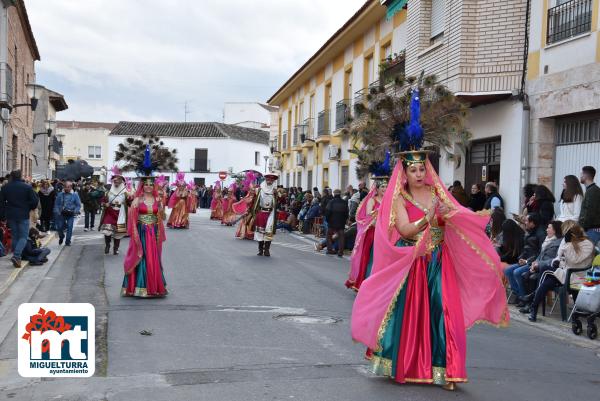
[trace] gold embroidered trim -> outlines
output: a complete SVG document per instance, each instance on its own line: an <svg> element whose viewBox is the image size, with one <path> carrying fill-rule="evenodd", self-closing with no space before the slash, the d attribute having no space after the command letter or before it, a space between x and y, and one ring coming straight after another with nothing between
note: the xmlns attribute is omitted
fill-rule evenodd
<svg viewBox="0 0 600 401"><path fill-rule="evenodd" d="M153 214L139 214L138 217L138 222L143 224L148 225L156 224L158 221L158 216Z"/></svg>

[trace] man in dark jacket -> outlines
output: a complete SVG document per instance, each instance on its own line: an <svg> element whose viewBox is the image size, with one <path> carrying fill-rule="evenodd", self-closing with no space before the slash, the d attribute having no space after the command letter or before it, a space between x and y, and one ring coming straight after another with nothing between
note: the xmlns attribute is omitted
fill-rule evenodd
<svg viewBox="0 0 600 401"><path fill-rule="evenodd" d="M344 247L344 230L349 214L347 202L342 199L340 190L336 189L334 192L334 197L330 200L325 209L325 215L328 224L327 239L328 254L335 254L333 247L333 235L337 233L338 243L338 256L342 258Z"/></svg>
<svg viewBox="0 0 600 401"><path fill-rule="evenodd" d="M12 244L13 256L10 260L16 268L21 267L21 258L22 252L26 244L29 233L30 215L30 211L38 207L39 198L31 186L22 180L22 175L20 170L15 170L10 173L10 182L2 187L0 191L0 213L2 219L6 219L12 235Z"/></svg>
<svg viewBox="0 0 600 401"><path fill-rule="evenodd" d="M595 244L600 240L600 189L594 182L596 171L594 167L590 166L584 166L581 171L580 182L586 186L586 188L579 217L579 223L586 232L587 237Z"/></svg>
<svg viewBox="0 0 600 401"><path fill-rule="evenodd" d="M498 207L504 208L504 202L501 196L499 195L497 185L493 182L488 182L485 186L486 200L484 205L484 209L487 210L494 209Z"/></svg>
<svg viewBox="0 0 600 401"><path fill-rule="evenodd" d="M476 212L483 209L486 201L486 197L481 191L481 186L478 184L473 184L471 188L471 195L469 201L469 209Z"/></svg>

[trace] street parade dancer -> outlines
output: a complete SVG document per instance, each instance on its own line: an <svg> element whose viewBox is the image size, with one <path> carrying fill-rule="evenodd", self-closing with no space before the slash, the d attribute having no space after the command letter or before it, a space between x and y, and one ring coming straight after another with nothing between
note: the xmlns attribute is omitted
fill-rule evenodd
<svg viewBox="0 0 600 401"><path fill-rule="evenodd" d="M479 215L461 206L449 193L428 160L427 151L421 150L424 139L420 119L420 105L418 90L412 92L409 126L398 134L408 136L400 141L401 151L379 210L375 229L374 260L371 275L362 283L353 307L351 327L353 339L368 346L367 357L371 360L373 373L389 377L400 383L425 383L442 385L445 389L454 390L457 382L466 382L466 330L478 322L486 322L498 326L507 326L509 319L499 257L484 230L489 217Z"/></svg>
<svg viewBox="0 0 600 401"><path fill-rule="evenodd" d="M155 183L157 190L157 192L163 206L168 205L168 198L167 194L166 189L168 182L165 175L162 174L155 178ZM164 206L161 212L161 218L163 221L166 220L166 214Z"/></svg>
<svg viewBox="0 0 600 401"><path fill-rule="evenodd" d="M197 188L194 181L192 180L191 179L188 183L187 187L189 194L190 199L189 204L189 213L194 213L194 215L197 211L198 205Z"/></svg>
<svg viewBox="0 0 600 401"><path fill-rule="evenodd" d="M216 220L220 221L223 217L222 200L222 196L221 185L220 181L216 181L214 187L213 194L210 206L211 211L211 215L210 220Z"/></svg>
<svg viewBox="0 0 600 401"><path fill-rule="evenodd" d="M256 176L254 172L248 171L242 185L243 190L248 193L239 201L233 204L232 208L237 215L243 215L239 222L238 227L235 234L236 238L242 239L253 240L254 236L253 225L254 227L254 218L252 214L247 211L253 206L256 195Z"/></svg>
<svg viewBox="0 0 600 401"><path fill-rule="evenodd" d="M145 153L144 160L138 172L143 175L136 191L129 209L128 224L128 233L130 237L129 245L124 263L124 277L121 295L146 298L153 297L163 297L167 295L166 282L164 276L162 262L162 245L166 238L162 217L164 206L156 184L155 179L152 175L152 164L150 160L150 150L148 146Z"/></svg>
<svg viewBox="0 0 600 401"><path fill-rule="evenodd" d="M236 184L232 183L223 193L222 205L223 215L221 222L221 224L228 226L232 226L237 221L237 216L233 208L233 204L237 201L235 196L236 188Z"/></svg>
<svg viewBox="0 0 600 401"><path fill-rule="evenodd" d="M119 168L115 165L112 169L111 185L110 189L105 195L102 200L103 209L100 221L99 230L104 236L105 242L104 254L109 254L112 240L113 244L113 254L116 255L119 253L120 240L127 234L127 202L128 194L124 178Z"/></svg>
<svg viewBox="0 0 600 401"><path fill-rule="evenodd" d="M180 229L185 229L189 228L189 212L191 208L191 197L185 179L185 173L179 171L176 176L176 180L174 184L176 188L171 195L169 200L168 207L172 209L168 220L167 225L169 228Z"/></svg>
<svg viewBox="0 0 600 401"><path fill-rule="evenodd" d="M351 268L348 279L345 284L348 288L358 291L362 283L370 274L373 262L373 244L378 210L386 190L391 169L390 162L390 153L386 152L386 158L383 163L375 165L373 171L373 184L368 194L360 204L356 212L356 216L357 232L354 246L351 257Z"/></svg>

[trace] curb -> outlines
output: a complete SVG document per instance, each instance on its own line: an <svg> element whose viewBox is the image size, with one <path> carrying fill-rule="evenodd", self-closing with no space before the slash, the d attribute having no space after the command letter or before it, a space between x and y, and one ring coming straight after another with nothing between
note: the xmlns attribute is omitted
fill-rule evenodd
<svg viewBox="0 0 600 401"><path fill-rule="evenodd" d="M0 297L7 290L9 289L12 284L22 273L25 269L29 267L29 261L22 261L22 266L19 268L14 268L14 269L5 281L5 282L0 285ZM41 241L41 246L45 246L49 243L56 238L56 232L52 231L45 237Z"/></svg>

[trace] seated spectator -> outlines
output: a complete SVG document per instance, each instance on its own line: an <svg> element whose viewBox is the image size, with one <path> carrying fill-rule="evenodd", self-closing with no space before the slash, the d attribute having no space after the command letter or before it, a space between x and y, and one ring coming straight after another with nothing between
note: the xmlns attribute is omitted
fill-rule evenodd
<svg viewBox="0 0 600 401"><path fill-rule="evenodd" d="M277 223L277 229L284 229L288 231L289 232L296 230L298 225L298 221L296 217L293 213L289 213L286 220L285 221L281 221Z"/></svg>
<svg viewBox="0 0 600 401"><path fill-rule="evenodd" d="M539 254L546 235L545 230L540 225L540 216L534 213L527 216L526 225L526 231L523 250L519 256L516 263L505 268L504 272L510 284L512 291L516 294L518 301L518 306L522 307L526 305L525 294L526 296L522 275L530 269L530 264L537 258Z"/></svg>
<svg viewBox="0 0 600 401"><path fill-rule="evenodd" d="M518 262L519 256L522 252L524 247L524 232L518 224L513 220L508 219L502 225L502 243L497 249L498 252L503 263L510 265L514 264Z"/></svg>
<svg viewBox="0 0 600 401"><path fill-rule="evenodd" d="M543 300L547 292L558 286L565 285L578 288L585 278L585 272L583 271L573 273L570 277L570 282L566 282L566 277L568 269L577 269L589 267L592 261L594 252L594 245L586 236L582 227L572 220L567 220L563 225L563 229L564 237L559 247L556 258L553 260L552 265L555 270L551 272L547 272L540 280L540 284L535 293L530 309L529 320L533 322L537 321L537 313L539 305Z"/></svg>
<svg viewBox="0 0 600 401"><path fill-rule="evenodd" d="M304 218L303 223L303 233L308 234L311 230L314 219L321 216L321 210L319 200L318 198L314 198L309 209Z"/></svg>
<svg viewBox="0 0 600 401"><path fill-rule="evenodd" d="M356 222L351 218L351 225L344 230L344 249L351 251L354 247L357 230ZM327 239L325 238L315 244L315 250L318 252L322 251L323 249L327 247ZM339 251L339 247L338 234L333 234L333 248L337 254Z"/></svg>
<svg viewBox="0 0 600 401"><path fill-rule="evenodd" d="M523 280L525 287L525 292L529 294L523 298L525 302L530 302L533 298L534 292L538 285L541 275L546 271L553 271L552 262L557 255L558 250L563 237L562 232L562 223L559 221L553 221L548 224L546 231L546 238L543 243L541 251L536 260L531 263L530 270L522 274ZM529 306L519 310L523 313L529 313ZM527 312L523 312L526 308Z"/></svg>
<svg viewBox="0 0 600 401"><path fill-rule="evenodd" d="M29 261L30 265L34 266L37 265L41 265L49 260L47 258L51 251L46 247L40 247L38 242L39 238L39 234L38 230L34 228L30 228L29 233L25 247L22 254L22 259Z"/></svg>
<svg viewBox="0 0 600 401"><path fill-rule="evenodd" d="M487 228L486 226L486 231L490 239L495 247L499 247L502 243L502 226L506 218L503 208L496 208L492 213Z"/></svg>

